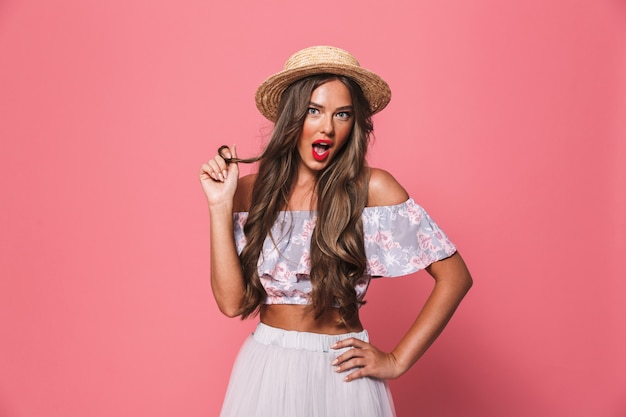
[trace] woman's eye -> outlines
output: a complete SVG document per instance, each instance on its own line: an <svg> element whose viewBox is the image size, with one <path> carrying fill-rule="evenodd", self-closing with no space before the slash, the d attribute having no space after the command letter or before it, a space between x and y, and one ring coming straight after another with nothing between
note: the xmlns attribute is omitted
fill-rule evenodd
<svg viewBox="0 0 626 417"><path fill-rule="evenodd" d="M313 107L309 107L307 110L307 114L314 115L318 114L319 113L319 109Z"/></svg>
<svg viewBox="0 0 626 417"><path fill-rule="evenodd" d="M351 116L352 115L348 112L338 112L337 115L337 117L343 120L346 120L350 118Z"/></svg>

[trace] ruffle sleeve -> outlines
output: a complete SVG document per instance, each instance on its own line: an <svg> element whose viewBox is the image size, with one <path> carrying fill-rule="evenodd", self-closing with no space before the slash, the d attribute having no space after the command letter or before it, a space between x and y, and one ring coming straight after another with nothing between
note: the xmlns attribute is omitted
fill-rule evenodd
<svg viewBox="0 0 626 417"><path fill-rule="evenodd" d="M405 203L391 206L367 207L363 213L363 222L368 273L373 276L395 277L414 273L427 267L434 262L447 258L456 252L456 247L422 207L415 203L412 199L408 199Z"/></svg>
<svg viewBox="0 0 626 417"><path fill-rule="evenodd" d="M235 212L233 216L233 228L236 247L238 255L242 255L241 254L247 242L244 232L244 227L248 217L248 212Z"/></svg>

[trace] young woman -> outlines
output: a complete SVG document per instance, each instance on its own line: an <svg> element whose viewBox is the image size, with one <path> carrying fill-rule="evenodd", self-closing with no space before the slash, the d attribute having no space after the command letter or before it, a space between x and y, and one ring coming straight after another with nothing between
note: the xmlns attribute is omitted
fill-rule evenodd
<svg viewBox="0 0 626 417"><path fill-rule="evenodd" d="M319 46L300 50L287 61L284 70L267 79L257 90L256 103L262 114L275 124L271 138L260 156L249 160L238 159L235 147L222 146L215 157L201 167L200 177L208 202L210 215L211 279L213 294L221 311L228 317L260 315L260 324L243 346L234 367L221 416L313 417L394 416L393 404L385 380L403 375L436 339L473 283L472 279L459 253L443 232L387 171L368 167L365 158L372 127L371 116L384 108L392 97L387 83L375 74L361 67L352 55L338 48ZM372 277L406 275L425 268L435 280L434 288L416 319L392 352L383 352L371 344L359 318L359 308ZM259 161L258 173L239 179L238 162Z"/></svg>

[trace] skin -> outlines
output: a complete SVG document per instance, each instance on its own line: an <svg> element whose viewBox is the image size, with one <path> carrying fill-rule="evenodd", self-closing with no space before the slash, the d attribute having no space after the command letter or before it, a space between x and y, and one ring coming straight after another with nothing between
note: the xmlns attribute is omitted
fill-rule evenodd
<svg viewBox="0 0 626 417"><path fill-rule="evenodd" d="M354 122L351 96L349 90L337 79L323 84L314 90L311 96L309 106L297 147L301 162L298 174L298 180L313 181L318 172L324 169L346 142L351 132ZM324 161L317 161L312 154L312 144L317 141L326 141L330 143L329 155Z"/></svg>
<svg viewBox="0 0 626 417"><path fill-rule="evenodd" d="M393 379L403 374L421 357L442 331L472 284L472 278L460 255L456 253L450 257L432 264L426 270L434 278L434 286L429 297L405 335L391 352L384 352L369 343L353 338L347 338L334 345L335 349L352 347L336 358L332 365L338 373L348 371L345 381L366 377ZM232 217L234 211L248 211L255 175L239 178L239 169L236 163L227 164L217 155L201 167L200 179L207 198L210 216L211 264L211 286L218 306L225 315L232 317L239 315L239 307L244 289L244 281L234 241ZM314 185L315 177L332 159L346 142L354 122L351 109L352 101L349 91L341 82L334 80L321 85L311 94L311 102L297 147L301 160L288 208L292 210L306 210L315 206ZM261 308L260 320L269 326L290 330L330 334L339 334L363 330L358 316L350 323L338 324L339 313L333 308L316 320L302 305L266 305ZM384 206L404 203L408 198L408 193L387 171L372 168L369 185L368 206ZM320 138L332 142L329 156L322 162L312 156L312 143ZM237 156L234 144L226 154Z"/></svg>

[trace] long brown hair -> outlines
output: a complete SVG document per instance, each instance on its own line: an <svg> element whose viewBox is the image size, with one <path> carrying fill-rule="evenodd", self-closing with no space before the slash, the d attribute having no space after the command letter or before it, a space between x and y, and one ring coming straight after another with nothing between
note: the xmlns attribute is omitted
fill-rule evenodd
<svg viewBox="0 0 626 417"><path fill-rule="evenodd" d="M361 215L367 201L367 190L369 174L365 159L369 140L373 129L370 107L359 86L351 78L330 74L309 76L294 83L283 93L278 110L278 117L269 142L260 156L249 160L236 160L241 162L260 161L258 173L253 188L250 208L244 231L247 243L240 257L246 286L241 308L243 318L256 314L266 298L266 293L259 279L257 266L264 242L281 210L285 210L293 187L300 159L297 149L297 144L307 113L312 92L321 85L332 80L339 80L347 87L353 98L354 125L346 143L325 169L318 174L315 186L317 197L317 222L313 231L310 252L311 266L310 277L313 287L310 307L317 318L329 308L338 306L341 318L347 322L357 314L359 304L355 290L355 283L366 271L366 262Z"/></svg>

